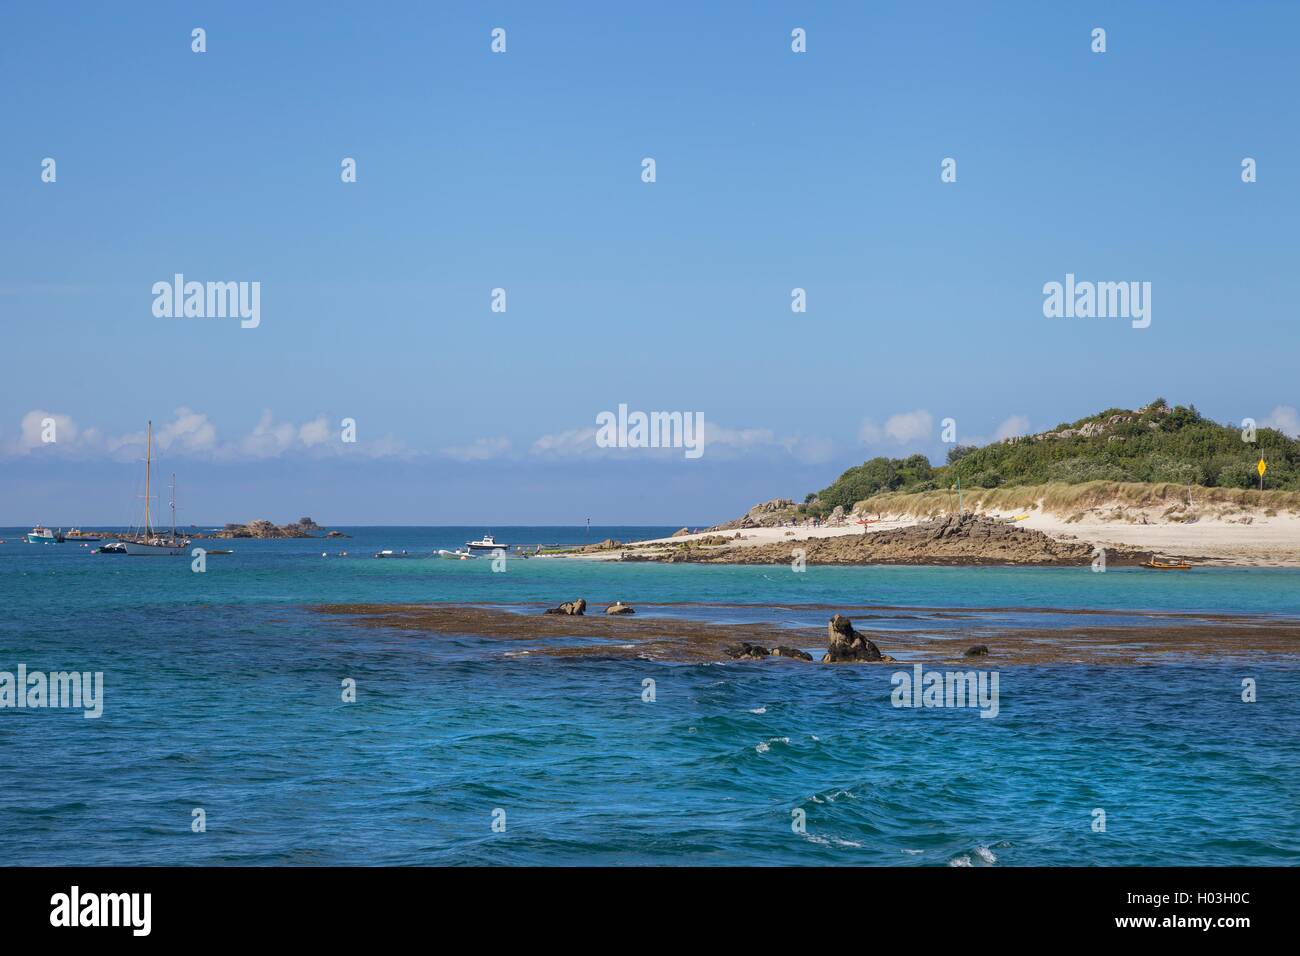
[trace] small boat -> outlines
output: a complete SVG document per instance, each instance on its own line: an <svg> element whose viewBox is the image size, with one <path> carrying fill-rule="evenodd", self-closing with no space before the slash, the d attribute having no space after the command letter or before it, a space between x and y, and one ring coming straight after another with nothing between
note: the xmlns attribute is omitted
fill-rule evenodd
<svg viewBox="0 0 1300 956"><path fill-rule="evenodd" d="M466 542L466 546L471 553L478 552L490 552L508 549L509 545L495 542L494 535L486 534L479 540Z"/></svg>
<svg viewBox="0 0 1300 956"><path fill-rule="evenodd" d="M128 554L126 547L122 542L112 542L91 551L92 554Z"/></svg>
<svg viewBox="0 0 1300 956"><path fill-rule="evenodd" d="M1193 566L1185 561L1168 562L1153 558L1151 560L1142 563L1142 567L1159 570L1190 570Z"/></svg>
<svg viewBox="0 0 1300 956"><path fill-rule="evenodd" d="M452 551L440 548L437 552L437 556L444 559L455 560L464 560L473 559L477 557L468 551Z"/></svg>
<svg viewBox="0 0 1300 956"><path fill-rule="evenodd" d="M401 558L409 556L405 550L399 552L389 549L385 549L374 554L373 557L378 558Z"/></svg>
<svg viewBox="0 0 1300 956"><path fill-rule="evenodd" d="M34 544L39 543L48 544L65 542L65 535L61 532L54 532L42 526L38 525L27 534L27 541Z"/></svg>
<svg viewBox="0 0 1300 956"><path fill-rule="evenodd" d="M84 532L78 529L74 528L66 532L65 539L87 542L96 542L102 540L102 535L94 532Z"/></svg>

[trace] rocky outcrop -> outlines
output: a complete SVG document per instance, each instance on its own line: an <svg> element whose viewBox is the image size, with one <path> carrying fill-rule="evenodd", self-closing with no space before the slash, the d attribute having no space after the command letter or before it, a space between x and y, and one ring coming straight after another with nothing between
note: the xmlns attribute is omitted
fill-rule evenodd
<svg viewBox="0 0 1300 956"><path fill-rule="evenodd" d="M635 614L634 608L620 601L616 601L615 603L608 606L604 612L608 615L616 615Z"/></svg>
<svg viewBox="0 0 1300 956"><path fill-rule="evenodd" d="M258 519L245 524L227 523L221 531L212 533L211 538L256 538L260 539L303 538L318 537L312 532L321 530L311 518L302 518L300 522L279 526L266 519ZM328 537L341 536L339 532L332 532Z"/></svg>
<svg viewBox="0 0 1300 956"><path fill-rule="evenodd" d="M1096 551L1092 545L1078 540L1057 539L1039 531L998 519L966 512L896 529L798 540L807 564L1006 565L1057 566L1083 566L1091 564ZM709 549L681 548L673 557L657 556L661 560L743 564L787 564L791 558L792 541L765 545L736 545ZM1151 552L1121 547L1106 548L1108 566L1131 566L1150 560Z"/></svg>
<svg viewBox="0 0 1300 956"><path fill-rule="evenodd" d="M681 537L687 535L691 533L687 527L683 527L677 531L672 534L671 537Z"/></svg>
<svg viewBox="0 0 1300 956"><path fill-rule="evenodd" d="M786 524L793 520L795 515L795 505L791 499L778 498L755 505L741 518L708 529L712 531L730 530L759 527L774 527Z"/></svg>
<svg viewBox="0 0 1300 956"><path fill-rule="evenodd" d="M1059 429L1035 434L1029 437L1032 442L1056 441L1074 438L1095 438L1108 433L1118 426L1138 421L1144 416L1152 416L1156 419L1170 415L1172 411L1166 406L1153 403L1128 413L1121 413L1086 421L1076 427ZM1162 426L1159 420L1148 420L1147 427L1153 430ZM1122 439L1122 436L1111 435L1110 440ZM1015 437L1002 440L1008 442L1019 440Z"/></svg>
<svg viewBox="0 0 1300 956"><path fill-rule="evenodd" d="M563 603L557 607L548 609L543 613L547 614L581 616L585 614L586 604L586 600L581 598L575 601Z"/></svg>
<svg viewBox="0 0 1300 956"><path fill-rule="evenodd" d="M828 649L821 663L856 662L870 662L889 661L893 659L882 655L878 647L864 635L854 629L850 619L837 613L831 619L828 625Z"/></svg>
<svg viewBox="0 0 1300 956"><path fill-rule="evenodd" d="M729 656L736 659L749 659L766 658L772 653L766 648L746 641L724 648L724 652Z"/></svg>
<svg viewBox="0 0 1300 956"><path fill-rule="evenodd" d="M787 646L777 646L771 650L772 656L778 656L812 662L813 656L800 649Z"/></svg>

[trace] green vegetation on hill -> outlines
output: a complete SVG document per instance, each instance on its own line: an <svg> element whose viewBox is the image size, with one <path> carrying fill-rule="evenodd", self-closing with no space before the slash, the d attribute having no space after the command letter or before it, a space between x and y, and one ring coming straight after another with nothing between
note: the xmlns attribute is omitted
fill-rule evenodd
<svg viewBox="0 0 1300 956"><path fill-rule="evenodd" d="M947 464L935 467L920 453L903 459L874 458L845 471L833 484L805 498L805 512L824 515L838 505L849 511L854 503L881 493L947 490L960 481L963 488L992 488L1060 483L1074 485L1093 481L1163 483L1228 488L1257 488L1255 465L1262 454L1267 463L1265 489L1300 490L1300 442L1275 429L1258 428L1253 443L1244 442L1240 427L1219 424L1201 416L1194 407L1169 406L1162 398L1139 410L1111 409L1042 434L1017 438L980 447L956 446L949 452Z"/></svg>

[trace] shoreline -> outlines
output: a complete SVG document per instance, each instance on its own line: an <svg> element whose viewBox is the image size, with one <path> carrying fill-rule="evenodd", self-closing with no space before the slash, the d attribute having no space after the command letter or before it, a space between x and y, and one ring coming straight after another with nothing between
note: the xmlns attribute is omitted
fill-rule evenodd
<svg viewBox="0 0 1300 956"><path fill-rule="evenodd" d="M869 549L827 548L826 541L851 537L869 540L884 533L916 529L935 520L921 516L897 513L884 515L866 526L853 521L824 526L788 525L698 531L664 538L587 546L544 557L607 561L666 561L674 563L789 564L795 548L804 548L806 564L977 566L1086 566L1097 549L1106 549L1109 563L1119 566L1137 564L1147 555L1183 559L1205 567L1300 568L1300 517L1288 514L1245 514L1233 519L1207 518L1191 522L1169 522L1140 512L1113 520L1102 514L1070 519L1038 508L1014 514L996 510L977 513L978 517L1042 535L1062 548L1062 558L1038 560L999 559L995 554L971 549L967 553L946 555L918 548L911 554L905 549L892 549L887 558L877 559L865 552Z"/></svg>

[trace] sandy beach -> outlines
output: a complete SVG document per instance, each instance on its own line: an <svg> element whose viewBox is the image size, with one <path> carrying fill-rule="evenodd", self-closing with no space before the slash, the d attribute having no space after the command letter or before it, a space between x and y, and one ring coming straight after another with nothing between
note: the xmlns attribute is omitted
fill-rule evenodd
<svg viewBox="0 0 1300 956"><path fill-rule="evenodd" d="M1098 508L1076 520L1038 508L1017 513L989 511L980 514L1043 533L1058 541L1086 543L1090 548L1132 548L1187 559L1204 565L1255 567L1300 567L1300 515L1246 511L1224 516L1208 514L1191 521L1167 521L1158 510L1129 508L1123 510L1123 517L1110 517L1116 509ZM717 545L725 538L727 547L742 548L787 544L840 536L870 534L916 526L927 519L911 515L885 514L865 525L853 520L838 526L790 526L746 528L734 531L705 531L640 542L625 542L623 547L571 555L585 559L618 560L629 554L653 554L658 550L691 541Z"/></svg>

